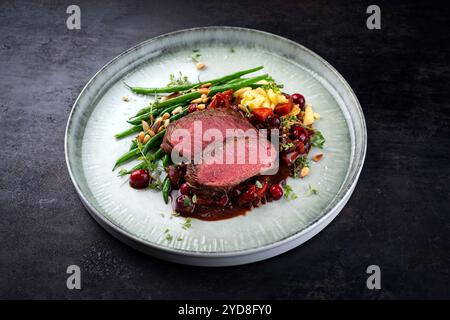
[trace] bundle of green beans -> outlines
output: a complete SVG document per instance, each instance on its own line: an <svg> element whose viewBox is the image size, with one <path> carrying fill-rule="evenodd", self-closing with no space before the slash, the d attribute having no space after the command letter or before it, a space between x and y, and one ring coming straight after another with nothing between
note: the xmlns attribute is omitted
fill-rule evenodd
<svg viewBox="0 0 450 320"><path fill-rule="evenodd" d="M239 78L243 75L255 72L262 69L263 65L258 67L254 68L237 72L229 75L207 81L200 82L192 84L177 86L172 86L160 88L152 88L134 87L130 87L131 91L135 93L147 95L165 93L169 93L180 92L199 87L204 84L210 84L212 85L226 83L237 78Z"/></svg>

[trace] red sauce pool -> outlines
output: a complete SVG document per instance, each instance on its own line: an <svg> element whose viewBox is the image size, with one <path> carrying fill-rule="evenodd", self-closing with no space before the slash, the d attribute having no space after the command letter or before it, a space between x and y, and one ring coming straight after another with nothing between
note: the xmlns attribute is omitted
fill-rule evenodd
<svg viewBox="0 0 450 320"><path fill-rule="evenodd" d="M181 216L186 217L196 218L202 220L210 221L214 221L232 218L240 215L244 215L252 209L247 206L245 207L240 206L232 201L230 201L225 207L221 207L216 205L196 205L194 212L189 214L181 214ZM279 170L276 175L267 176L269 185L279 184L287 179L290 175L290 171L288 167L284 165L280 164ZM180 194L179 190L174 190L171 192L172 206L175 209L175 200Z"/></svg>

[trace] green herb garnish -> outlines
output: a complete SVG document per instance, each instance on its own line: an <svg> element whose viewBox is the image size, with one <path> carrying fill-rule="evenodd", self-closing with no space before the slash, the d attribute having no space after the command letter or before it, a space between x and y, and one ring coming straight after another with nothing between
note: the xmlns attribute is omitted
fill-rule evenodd
<svg viewBox="0 0 450 320"><path fill-rule="evenodd" d="M294 143L290 142L289 143L285 143L280 145L280 147L282 151L285 151L294 147L295 146Z"/></svg>
<svg viewBox="0 0 450 320"><path fill-rule="evenodd" d="M151 183L149 184L149 188L152 189L161 190L162 188L162 182L160 178L161 172L162 172L159 166L157 161L154 161L154 159L152 155L145 155L143 151L144 147L142 143L138 141L136 141L138 150L139 151L141 155L138 159L139 160L144 161L146 168L151 176Z"/></svg>
<svg viewBox="0 0 450 320"><path fill-rule="evenodd" d="M199 59L201 56L200 50L196 49L195 48L192 52L191 56L190 57L193 61L198 62L199 62Z"/></svg>
<svg viewBox="0 0 450 320"><path fill-rule="evenodd" d="M184 223L182 224L182 228L186 230L190 228L193 225L191 224L192 218L186 218Z"/></svg>
<svg viewBox="0 0 450 320"><path fill-rule="evenodd" d="M313 135L312 136L310 140L311 146L320 148L321 149L322 149L325 142L325 139L320 131L316 130L315 130Z"/></svg>
<svg viewBox="0 0 450 320"><path fill-rule="evenodd" d="M173 240L173 236L169 234L166 234L165 240L166 239L168 241L172 241Z"/></svg>
<svg viewBox="0 0 450 320"><path fill-rule="evenodd" d="M300 123L300 120L296 117L298 116L283 116L282 118L281 125L284 129L288 130L290 129L292 125Z"/></svg>
<svg viewBox="0 0 450 320"><path fill-rule="evenodd" d="M318 193L318 190L314 188L309 184L308 187L307 191L305 193L306 196L315 195L319 194Z"/></svg>
<svg viewBox="0 0 450 320"><path fill-rule="evenodd" d="M174 77L176 76L172 74L171 73L169 77L170 81L167 85L167 87L172 87L179 86L190 85L191 84L187 76L184 76L180 71L178 77Z"/></svg>
<svg viewBox="0 0 450 320"><path fill-rule="evenodd" d="M291 186L287 184L286 183L283 187L284 194L284 198L288 200L292 200L297 199L297 195L294 192Z"/></svg>
<svg viewBox="0 0 450 320"><path fill-rule="evenodd" d="M298 178L302 169L305 167L309 167L309 161L306 156L302 156L296 159L293 165L293 176L294 178Z"/></svg>

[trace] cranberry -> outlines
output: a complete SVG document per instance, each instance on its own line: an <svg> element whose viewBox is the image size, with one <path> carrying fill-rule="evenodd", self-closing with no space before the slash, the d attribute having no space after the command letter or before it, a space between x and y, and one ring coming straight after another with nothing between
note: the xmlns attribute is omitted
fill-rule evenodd
<svg viewBox="0 0 450 320"><path fill-rule="evenodd" d="M145 170L143 169L139 169L141 170L136 170L131 173L130 178L130 186L136 189L142 189L148 187L150 181L150 177L149 173Z"/></svg>
<svg viewBox="0 0 450 320"><path fill-rule="evenodd" d="M277 115L276 114L268 116L267 121L268 126L269 128L273 128L275 129L280 127L281 123L280 117Z"/></svg>
<svg viewBox="0 0 450 320"><path fill-rule="evenodd" d="M190 187L187 183L183 183L180 187L180 189L179 189L181 194L184 195L190 196L191 195L191 191Z"/></svg>
<svg viewBox="0 0 450 320"><path fill-rule="evenodd" d="M183 175L182 169L180 166L170 165L169 165L167 169L167 173L169 178L171 182L174 186L178 186Z"/></svg>
<svg viewBox="0 0 450 320"><path fill-rule="evenodd" d="M296 124L292 126L291 131L291 135L293 139L299 140L304 143L307 141L308 137L308 132L304 127L297 124Z"/></svg>
<svg viewBox="0 0 450 320"><path fill-rule="evenodd" d="M243 193L239 199L241 203L248 203L254 201L257 197L257 189L255 185L253 185Z"/></svg>
<svg viewBox="0 0 450 320"><path fill-rule="evenodd" d="M273 185L269 188L269 192L272 197L276 200L280 199L283 195L283 190L281 186L279 185Z"/></svg>
<svg viewBox="0 0 450 320"><path fill-rule="evenodd" d="M301 154L305 154L306 153L305 144L302 142L298 140L296 140L295 145L296 150Z"/></svg>
<svg viewBox="0 0 450 320"><path fill-rule="evenodd" d="M197 111L197 104L193 103L189 105L188 109L188 113L191 113Z"/></svg>
<svg viewBox="0 0 450 320"><path fill-rule="evenodd" d="M190 214L194 212L195 206L191 198L185 195L180 195L176 200L176 211L181 214Z"/></svg>
<svg viewBox="0 0 450 320"><path fill-rule="evenodd" d="M295 93L291 95L292 99L294 104L298 104L302 110L305 104L305 100L304 96L298 93Z"/></svg>

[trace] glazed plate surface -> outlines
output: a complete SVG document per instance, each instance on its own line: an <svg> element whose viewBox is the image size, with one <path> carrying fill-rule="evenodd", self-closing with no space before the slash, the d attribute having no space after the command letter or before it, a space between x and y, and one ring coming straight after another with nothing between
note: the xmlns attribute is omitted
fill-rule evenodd
<svg viewBox="0 0 450 320"><path fill-rule="evenodd" d="M340 212L352 193L363 164L366 147L366 130L364 117L356 97L347 83L327 62L309 50L289 40L267 33L248 29L225 27L210 27L178 31L146 41L120 55L100 70L88 83L75 102L66 130L66 161L75 187L88 211L104 228L124 242L142 251L157 257L178 263L209 266L219 266L249 263L271 257L291 249L306 241L323 229ZM111 172L115 160L129 148L130 139L115 140L113 135L127 128L126 120L154 98L131 94L124 83L142 86L165 86L169 80L169 75L181 72L194 82L198 79L206 80L261 65L265 68L256 74L269 73L278 82L284 84L284 91L288 93L300 92L322 117L314 126L325 135L326 141L324 150L312 149L310 155L324 153L322 161L311 164L310 175L304 179L288 179L298 199L276 201L251 211L244 216L213 222L193 219L191 228L183 229L184 218L171 216L172 208L164 203L160 192L149 190L136 190L129 187L127 178L117 176L118 170ZM201 59L207 66L205 70L199 72L190 58L193 49L200 49ZM318 195L307 194L309 185L318 190ZM121 100L125 95L130 98L128 102ZM173 240L167 240L167 229ZM131 167L135 162L123 167Z"/></svg>

